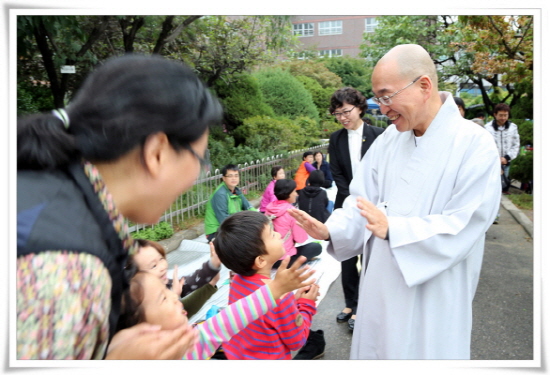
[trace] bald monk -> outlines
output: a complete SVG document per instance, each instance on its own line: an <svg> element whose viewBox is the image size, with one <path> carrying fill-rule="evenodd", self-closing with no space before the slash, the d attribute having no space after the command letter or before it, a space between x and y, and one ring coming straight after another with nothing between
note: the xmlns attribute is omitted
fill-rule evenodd
<svg viewBox="0 0 550 375"><path fill-rule="evenodd" d="M375 100L393 123L373 143L362 160L350 185L350 193L342 208L335 210L324 225L296 208L289 211L313 238L330 241L327 250L339 262L362 253L363 261L357 313L350 359L469 359L472 323L472 303L478 282L483 257L485 234L496 216L500 200L499 156L493 139L487 131L461 116L450 92L439 92L436 69L427 51L419 45L397 45L380 59L373 70L372 83Z"/></svg>

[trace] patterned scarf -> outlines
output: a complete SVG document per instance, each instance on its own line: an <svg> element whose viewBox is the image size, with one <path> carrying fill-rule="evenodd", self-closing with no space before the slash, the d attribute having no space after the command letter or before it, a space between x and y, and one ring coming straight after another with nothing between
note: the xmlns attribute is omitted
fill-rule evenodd
<svg viewBox="0 0 550 375"><path fill-rule="evenodd" d="M129 232L127 222L122 214L118 210L116 207L112 196L109 192L98 170L94 165L87 161L83 161L84 171L91 183L110 219L113 224L115 230L122 242L124 249L128 251L129 256L133 256L137 252L138 245Z"/></svg>

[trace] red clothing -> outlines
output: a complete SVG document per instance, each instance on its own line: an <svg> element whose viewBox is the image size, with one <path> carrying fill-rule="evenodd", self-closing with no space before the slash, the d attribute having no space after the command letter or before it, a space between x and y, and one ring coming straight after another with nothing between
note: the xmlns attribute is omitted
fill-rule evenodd
<svg viewBox="0 0 550 375"><path fill-rule="evenodd" d="M264 315L251 323L237 334L228 342L222 344L224 352L227 358L240 360L249 359L264 359L268 360L291 359L291 352L300 349L305 343L309 334L312 318L317 309L314 301L303 298L296 300L293 293L288 293L277 301L277 306L269 311ZM256 274L251 276L235 275L230 285L229 304L247 296L265 284L264 279L270 279L262 275Z"/></svg>

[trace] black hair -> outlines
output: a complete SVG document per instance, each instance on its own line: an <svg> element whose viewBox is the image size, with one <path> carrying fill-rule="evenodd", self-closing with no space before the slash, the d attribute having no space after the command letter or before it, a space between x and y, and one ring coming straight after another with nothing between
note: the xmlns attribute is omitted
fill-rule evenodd
<svg viewBox="0 0 550 375"><path fill-rule="evenodd" d="M313 152L311 151L307 151L303 153L302 161L303 159L304 161L306 157L310 155L313 155Z"/></svg>
<svg viewBox="0 0 550 375"><path fill-rule="evenodd" d="M365 123L369 125L373 125L372 122L372 120L368 117L364 116L366 117L363 117L362 119Z"/></svg>
<svg viewBox="0 0 550 375"><path fill-rule="evenodd" d="M485 115L484 111L478 111L475 116L476 118L481 117L485 117Z"/></svg>
<svg viewBox="0 0 550 375"><path fill-rule="evenodd" d="M251 276L257 272L253 267L256 258L261 255L268 254L262 238L262 233L269 224L269 219L262 213L255 211L240 211L226 218L219 227L217 234L213 242L215 251L223 265L237 274L245 276Z"/></svg>
<svg viewBox="0 0 550 375"><path fill-rule="evenodd" d="M503 103L500 103L495 105L493 111L493 115L495 115L500 111L504 111L509 113L510 115L510 108L507 104Z"/></svg>
<svg viewBox="0 0 550 375"><path fill-rule="evenodd" d="M315 170L310 173L310 174L308 178L309 184L311 186L321 187L325 181L324 172L320 170Z"/></svg>
<svg viewBox="0 0 550 375"><path fill-rule="evenodd" d="M361 94L358 90L351 87L344 87L334 92L330 100L329 112L332 113L338 108L342 107L346 103L355 106L361 110L360 117L363 116L367 108L366 98Z"/></svg>
<svg viewBox="0 0 550 375"><path fill-rule="evenodd" d="M274 194L278 200L285 200L289 198L291 193L295 190L297 185L295 181L290 179L280 179L282 180L277 180L274 186Z"/></svg>
<svg viewBox="0 0 550 375"><path fill-rule="evenodd" d="M221 171L222 176L225 176L227 172L228 171L230 170L235 171L239 171L239 169L237 165L231 164L227 164L229 165L224 166Z"/></svg>
<svg viewBox="0 0 550 375"><path fill-rule="evenodd" d="M145 142L148 136L161 132L166 134L173 148L178 151L201 137L209 127L221 122L223 111L220 103L191 69L184 64L155 55L128 54L110 59L90 73L66 108L70 123L67 130L61 120L49 113L32 115L18 120L17 139L17 157L18 169L53 169L67 164L82 157L91 161L114 161Z"/></svg>
<svg viewBox="0 0 550 375"><path fill-rule="evenodd" d="M130 280L130 286L123 291L121 298L121 312L117 324L117 331L128 328L145 321L145 315L142 304L144 297L143 278L148 273L145 271L137 271Z"/></svg>
<svg viewBox="0 0 550 375"><path fill-rule="evenodd" d="M283 169L284 168L280 165L276 165L272 167L271 171L271 175L274 179L276 177L279 170Z"/></svg>
<svg viewBox="0 0 550 375"><path fill-rule="evenodd" d="M466 109L465 104L462 98L458 97L453 97L454 100L456 105L460 107L465 111Z"/></svg>

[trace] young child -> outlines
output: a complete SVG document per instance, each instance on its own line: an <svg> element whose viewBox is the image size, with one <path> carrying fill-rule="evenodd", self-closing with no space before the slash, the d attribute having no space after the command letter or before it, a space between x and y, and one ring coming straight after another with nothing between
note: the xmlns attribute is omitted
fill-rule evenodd
<svg viewBox="0 0 550 375"><path fill-rule="evenodd" d="M261 213L265 213L265 210L268 204L272 202L277 200L274 194L274 186L276 181L285 178L285 172L282 166L278 165L272 167L271 173L272 179L267 186L262 196L262 201L261 199L259 210Z"/></svg>
<svg viewBox="0 0 550 375"><path fill-rule="evenodd" d="M258 212L240 212L226 219L221 225L214 243L215 249L222 263L236 274L230 285L229 304L249 295L271 281L271 271L274 263L280 259L285 253L280 235L273 230L267 217ZM298 290L295 295L291 293L284 295L271 310L237 334L228 342L221 345L228 359L282 359L291 360L291 351L300 349L306 342L310 329L311 321L317 310L315 302L319 295L319 286L315 284Z"/></svg>
<svg viewBox="0 0 550 375"><path fill-rule="evenodd" d="M308 181L308 186L301 190L299 192L297 201L299 209L305 211L311 216L325 224L330 214L327 208L329 201L328 196L325 190L320 187L324 185L324 173L320 169L315 171L311 172Z"/></svg>
<svg viewBox="0 0 550 375"><path fill-rule="evenodd" d="M193 316L217 290L216 284L219 279L219 272L221 269L221 263L214 250L211 243L211 258L203 264L201 269L196 270L193 274L171 280L167 276L168 264L166 258L166 252L160 243L153 241L142 239L136 239L139 246L137 253L128 260L128 267L134 266L140 271L148 272L156 276L171 289L182 298L182 302L186 307L189 317ZM178 275L178 269L175 265L173 276Z"/></svg>
<svg viewBox="0 0 550 375"><path fill-rule="evenodd" d="M295 243L304 243L309 237L305 230L298 225L296 221L287 211L290 208L295 208L293 205L296 201L297 194L296 189L296 184L293 180L287 179L277 180L275 185L274 192L278 200L269 204L266 209L266 216L272 217L274 229L282 236L286 255L291 255L291 260L289 264L292 264L295 259L301 255L305 256L308 261L322 252L322 247L319 243L311 242L297 247ZM276 262L274 267L278 267L281 262Z"/></svg>
<svg viewBox="0 0 550 375"><path fill-rule="evenodd" d="M310 172L314 171L315 167L311 164L314 163L313 152L309 151L305 151L303 155L302 161L295 174L294 179L297 185L296 189L299 190L303 189L306 185L306 181L309 176Z"/></svg>
<svg viewBox="0 0 550 375"><path fill-rule="evenodd" d="M217 314L194 327L197 331L197 340L192 348L185 354L183 359L208 359L216 350L220 344L227 341L251 322L257 319L271 309L277 307L277 300L287 293L299 288L304 288L314 283L315 279L305 281L313 274L314 270L299 269L306 260L302 258L291 267L287 269L288 259L284 261L271 282L263 286L250 295L231 304ZM159 278L148 272L139 271L131 278L130 286L123 295L122 311L117 329L124 329L143 322L159 326L166 331L188 324L187 314L179 300L178 295L168 288Z"/></svg>

